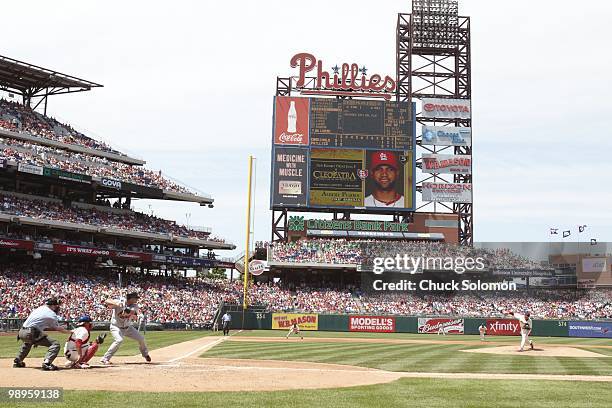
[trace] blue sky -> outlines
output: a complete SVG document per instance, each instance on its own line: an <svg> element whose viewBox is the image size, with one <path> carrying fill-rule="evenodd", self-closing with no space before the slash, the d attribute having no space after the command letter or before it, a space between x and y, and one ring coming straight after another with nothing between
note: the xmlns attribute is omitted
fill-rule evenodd
<svg viewBox="0 0 612 408"><path fill-rule="evenodd" d="M259 2L204 2L22 1L3 4L3 14L23 17L3 20L3 32L15 34L4 40L0 53L105 84L104 88L85 93L51 98L48 112L148 161L148 165L216 197L214 210L183 203L152 203L156 214L186 223L209 226L220 235L243 245L244 235L247 155L257 156L256 240L270 239L269 174L272 104L276 75L290 75L289 58L297 52L310 52L331 65L354 61L382 74L395 72L395 21L397 12L409 12L409 1L354 2L341 0L330 2L316 0L311 3L276 1ZM549 226L576 230L576 225L589 225L585 236L612 241L611 132L607 121L611 104L609 36L607 16L612 15L612 5L606 1L580 10L573 1L515 1L507 3L461 0L460 13L472 17L472 51L475 235L477 241L547 241ZM135 207L148 211L148 203L137 202Z"/></svg>

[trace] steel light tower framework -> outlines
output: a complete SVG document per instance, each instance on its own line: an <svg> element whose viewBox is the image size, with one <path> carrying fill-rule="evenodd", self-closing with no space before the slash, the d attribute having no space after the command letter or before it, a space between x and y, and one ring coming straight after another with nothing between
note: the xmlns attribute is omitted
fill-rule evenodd
<svg viewBox="0 0 612 408"><path fill-rule="evenodd" d="M458 16L458 2L454 0L413 0L412 13L398 13L396 37L397 101L409 101L422 98L442 98L471 100L471 80L470 17ZM459 221L458 238L460 245L473 245L473 203L453 203L452 206L444 203L424 202L417 210L433 206L433 211L450 212L457 214ZM472 127L472 119L444 119L423 117L417 108L417 123L422 125ZM422 145L422 136L417 132L417 146L422 152L433 153L448 152L452 149L456 155L472 155L472 146L451 146L439 147ZM423 181L442 181L458 183L473 183L472 174L455 174L452 180L446 180L443 175L428 175L422 180L417 180L417 191L422 191ZM421 164L417 154L417 168Z"/></svg>

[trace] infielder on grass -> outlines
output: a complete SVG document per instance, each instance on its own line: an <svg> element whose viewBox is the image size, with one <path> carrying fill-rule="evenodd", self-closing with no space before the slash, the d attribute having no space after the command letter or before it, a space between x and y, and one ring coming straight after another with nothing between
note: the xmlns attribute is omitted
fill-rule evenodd
<svg viewBox="0 0 612 408"><path fill-rule="evenodd" d="M480 341L486 341L486 339L485 338L487 329L485 324L484 323L480 325L478 329L479 331L480 337Z"/></svg>
<svg viewBox="0 0 612 408"><path fill-rule="evenodd" d="M533 342L528 338L532 330L533 326L532 320L530 317L530 311L526 311L522 314L512 312L508 312L508 314L514 317L519 321L521 332L521 338L522 336L519 352L524 351L525 344L529 343L530 349L533 350L534 348Z"/></svg>
<svg viewBox="0 0 612 408"><path fill-rule="evenodd" d="M147 347L143 335L132 326L132 322L138 318L138 307L136 303L139 297L136 292L127 294L125 304L119 300L107 299L103 302L107 307L112 309L112 315L110 325L110 331L114 341L109 348L103 357L100 362L105 365L111 364L110 360L124 341L124 337L128 337L135 340L139 343L139 347L141 354L147 362L151 361Z"/></svg>
<svg viewBox="0 0 612 408"><path fill-rule="evenodd" d="M300 336L303 341L303 337L300 332L300 329L297 323L294 323L291 327L286 337L287 340L291 334L295 334Z"/></svg>

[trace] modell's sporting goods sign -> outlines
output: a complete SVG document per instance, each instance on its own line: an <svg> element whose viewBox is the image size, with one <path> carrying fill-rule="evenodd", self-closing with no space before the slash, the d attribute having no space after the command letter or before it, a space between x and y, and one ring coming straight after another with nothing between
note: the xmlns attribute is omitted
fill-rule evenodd
<svg viewBox="0 0 612 408"><path fill-rule="evenodd" d="M431 334L464 334L464 319L432 318L418 318L418 333Z"/></svg>
<svg viewBox="0 0 612 408"><path fill-rule="evenodd" d="M424 182L422 186L422 199L425 201L447 202L468 203L472 202L472 183L436 183Z"/></svg>
<svg viewBox="0 0 612 408"><path fill-rule="evenodd" d="M422 172L433 174L471 174L471 155L456 155L434 154L422 154Z"/></svg>
<svg viewBox="0 0 612 408"><path fill-rule="evenodd" d="M395 317L373 316L349 316L349 331L358 332L390 333L395 332Z"/></svg>
<svg viewBox="0 0 612 408"><path fill-rule="evenodd" d="M446 118L471 119L471 101L466 99L453 99L431 98L424 98L422 101L422 116L428 118Z"/></svg>

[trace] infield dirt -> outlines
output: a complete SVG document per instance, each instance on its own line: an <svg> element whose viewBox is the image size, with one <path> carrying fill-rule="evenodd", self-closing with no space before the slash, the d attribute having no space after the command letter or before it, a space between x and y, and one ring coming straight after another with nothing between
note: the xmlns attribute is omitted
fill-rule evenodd
<svg viewBox="0 0 612 408"><path fill-rule="evenodd" d="M208 358L196 357L222 341L253 341L255 338L241 337L222 338L216 337L204 337L199 339L180 343L152 351L153 363L145 363L140 356L115 358L112 366L93 365L89 370L62 369L56 372L44 372L39 369L41 359L25 359L28 367L20 369L12 369L12 359L0 359L0 387L62 387L66 389L81 390L135 391L147 392L264 391L299 389L334 388L385 383L404 377L498 379L540 379L582 381L612 381L612 376L548 375L468 373L417 373L395 372L343 365L302 362ZM338 341L354 343L365 339L325 339L317 338L316 341ZM58 365L63 364L63 357L57 360ZM280 341L276 338L267 341Z"/></svg>

